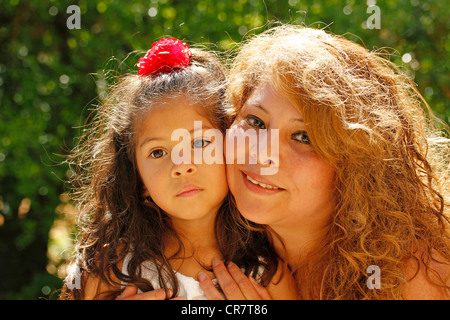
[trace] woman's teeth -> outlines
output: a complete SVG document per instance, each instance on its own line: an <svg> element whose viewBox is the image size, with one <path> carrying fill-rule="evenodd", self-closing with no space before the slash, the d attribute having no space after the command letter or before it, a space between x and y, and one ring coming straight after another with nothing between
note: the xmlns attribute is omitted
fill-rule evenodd
<svg viewBox="0 0 450 320"><path fill-rule="evenodd" d="M246 178L251 182L254 184L255 184L267 189L272 189L276 190L280 188L276 187L262 183L259 182L253 179L247 175L246 174Z"/></svg>

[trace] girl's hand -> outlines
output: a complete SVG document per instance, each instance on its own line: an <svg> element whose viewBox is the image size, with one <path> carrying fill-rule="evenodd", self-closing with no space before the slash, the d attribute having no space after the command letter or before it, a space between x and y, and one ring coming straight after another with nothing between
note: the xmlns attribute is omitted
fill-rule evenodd
<svg viewBox="0 0 450 320"><path fill-rule="evenodd" d="M172 296L173 292L169 289L159 289L141 293L137 294L138 290L137 286L132 284L128 284L124 290L115 300L166 300L167 297ZM183 297L177 297L169 300L181 300L186 299Z"/></svg>
<svg viewBox="0 0 450 320"><path fill-rule="evenodd" d="M267 289L257 283L252 277L248 277L240 270L238 266L231 262L230 261L226 267L221 260L214 260L212 264L214 273L224 294L228 300L271 300L272 298ZM214 285L211 279L206 274L200 273L198 276L200 286L209 300L224 300L224 298Z"/></svg>

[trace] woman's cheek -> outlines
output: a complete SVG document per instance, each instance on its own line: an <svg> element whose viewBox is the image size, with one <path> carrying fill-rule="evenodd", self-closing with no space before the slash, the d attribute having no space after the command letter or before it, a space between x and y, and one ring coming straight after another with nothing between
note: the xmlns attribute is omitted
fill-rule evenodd
<svg viewBox="0 0 450 320"><path fill-rule="evenodd" d="M246 164L249 146L249 143L251 148L251 146L256 143L257 139L257 134L255 130L248 128L244 119L239 122L234 124L227 130L225 138L225 146L224 146L226 162L228 164Z"/></svg>

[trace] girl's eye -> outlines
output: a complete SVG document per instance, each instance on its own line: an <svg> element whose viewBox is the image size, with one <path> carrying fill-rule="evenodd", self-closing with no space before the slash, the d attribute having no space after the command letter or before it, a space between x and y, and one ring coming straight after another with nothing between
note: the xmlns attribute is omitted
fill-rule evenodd
<svg viewBox="0 0 450 320"><path fill-rule="evenodd" d="M165 155L167 154L167 152L161 149L157 149L157 150L152 151L150 154L151 157L156 159L160 158Z"/></svg>
<svg viewBox="0 0 450 320"><path fill-rule="evenodd" d="M249 125L258 129L266 129L266 127L264 123L261 119L256 116L252 115L248 115L245 119L246 121Z"/></svg>
<svg viewBox="0 0 450 320"><path fill-rule="evenodd" d="M212 142L206 139L203 138L195 140L192 144L192 148L203 148L208 145L208 144Z"/></svg>
<svg viewBox="0 0 450 320"><path fill-rule="evenodd" d="M300 131L295 133L290 137L295 140L301 143L306 144L311 144L310 140L307 134L308 133L304 131Z"/></svg>

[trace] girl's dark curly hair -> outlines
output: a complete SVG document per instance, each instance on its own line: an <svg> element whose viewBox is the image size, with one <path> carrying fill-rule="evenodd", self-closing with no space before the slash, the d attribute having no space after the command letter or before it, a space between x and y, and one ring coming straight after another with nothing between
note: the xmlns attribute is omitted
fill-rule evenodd
<svg viewBox="0 0 450 320"><path fill-rule="evenodd" d="M151 283L140 275L143 261L153 261L159 268L160 283L163 288L170 287L176 296L178 287L174 270L170 266L171 257L165 257L165 238L170 235L176 238L180 246L175 256L183 252L182 242L171 225L169 217L153 202L145 202L142 194L143 183L138 172L135 157L135 131L143 114L155 103L161 99L186 96L204 109L212 124L224 132L230 122L224 113L223 98L227 80L225 68L215 54L191 47L192 54L190 64L183 69L154 76L126 75L112 88L105 102L99 106L98 112L67 160L75 174L71 182L74 188L73 197L79 208L79 231L76 249L75 269L81 270L81 289L71 289L65 283L60 299L79 299L84 297L84 283L89 276L93 276L112 287L120 288L118 281L136 284L143 292L153 289ZM229 193L216 216L215 233L218 247L225 261L232 261L246 270L246 274L255 274L260 266L264 265L263 283L267 284L276 271L277 259L265 233L250 230L234 221L238 212ZM117 264L131 251L132 256L128 266L128 275L122 273ZM115 298L120 292L113 291L101 297ZM69 274L65 282L73 282L73 275Z"/></svg>

